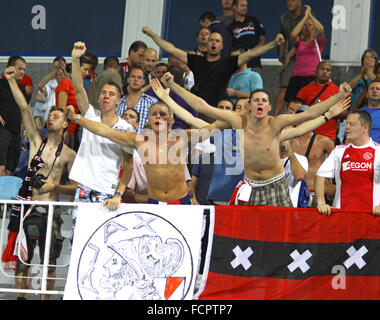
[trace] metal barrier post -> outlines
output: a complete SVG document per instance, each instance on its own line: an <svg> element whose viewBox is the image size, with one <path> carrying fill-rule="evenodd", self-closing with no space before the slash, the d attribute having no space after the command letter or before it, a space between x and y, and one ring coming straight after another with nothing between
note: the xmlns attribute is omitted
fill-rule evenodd
<svg viewBox="0 0 380 320"><path fill-rule="evenodd" d="M41 288L42 292L47 290L47 286L48 268L50 257L51 237L52 230L53 212L54 212L53 207L51 204L49 204L48 213L47 227L46 231L45 246L44 258L41 284Z"/></svg>
<svg viewBox="0 0 380 320"><path fill-rule="evenodd" d="M0 292L17 293L47 294L63 295L63 291L55 290L48 290L47 282L49 279L48 272L49 268L51 241L54 210L54 206L76 206L77 204L69 202L58 202L36 201L5 200L0 200L0 204L4 204L3 216L2 221L0 240L0 247L3 251L4 239L6 231L6 216L7 208L13 204L17 204L21 205L20 216L20 229L23 228L25 205L43 205L48 206L48 214L45 243L44 258L43 264L29 264L25 261L21 262L31 266L42 266L42 276L38 277L41 279L41 289L26 289L4 288L0 287ZM3 275L10 278L19 278L16 276L10 276L9 274L5 273L2 266L0 266L0 270ZM21 261L21 245L18 246L17 254ZM64 265L58 265L54 267L67 267L68 264ZM54 280L67 280L64 278L54 278ZM21 277L24 278L31 278L29 277Z"/></svg>

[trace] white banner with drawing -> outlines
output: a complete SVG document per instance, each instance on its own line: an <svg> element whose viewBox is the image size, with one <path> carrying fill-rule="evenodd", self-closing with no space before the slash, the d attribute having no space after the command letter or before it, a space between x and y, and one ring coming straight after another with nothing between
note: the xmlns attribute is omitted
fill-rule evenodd
<svg viewBox="0 0 380 320"><path fill-rule="evenodd" d="M112 212L104 208L102 204L79 204L70 264L64 296L66 300L169 300L192 299L200 249L203 217L203 206L156 205L142 205L122 204L117 211Z"/></svg>

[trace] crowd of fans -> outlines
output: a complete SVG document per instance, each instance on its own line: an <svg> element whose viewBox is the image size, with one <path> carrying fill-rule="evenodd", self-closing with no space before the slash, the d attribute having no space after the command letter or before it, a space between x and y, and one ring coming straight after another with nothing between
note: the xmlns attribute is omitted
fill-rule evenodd
<svg viewBox="0 0 380 320"><path fill-rule="evenodd" d="M199 32L194 36L195 48L187 51L161 38L146 25L141 30L170 55L167 62L160 62L158 52L139 40L131 44L127 57L123 62L113 56L105 57L103 73L96 75L98 60L81 42L74 45L71 64L67 64L63 57L53 59L51 71L38 82L38 93L32 106L28 106L33 90L33 81L25 72L27 63L21 56L10 57L0 83L0 176L17 175L25 179L19 194L20 199L58 201L58 194L66 194L76 201L103 202L113 211L121 203L156 203L160 202L209 205L245 204L318 208L322 214L331 214L331 206L356 209L358 202L345 200L352 196L345 185L354 178L345 176L341 170L342 157L351 157L351 164L360 163L362 156L373 170L360 176L363 185L376 184L365 189L366 195L375 193L379 171L376 154L380 135L380 69L377 52L368 49L363 53L360 72L346 84L335 84L331 81L332 67L330 62L322 59L325 38L323 26L314 15L311 7L298 0L287 0L288 10L280 17L281 33L272 41L267 41L265 28L259 17L247 16L247 0L221 0L223 15L217 17L211 12L204 12L199 19ZM176 193L162 192L163 185L171 182L161 180L160 173L135 150L139 146L137 137L148 127L154 130L154 116L160 120L174 118L168 130L192 132L201 128L224 129L195 145L180 174L173 168ZM280 86L273 108L263 87L263 70L260 56L276 46L280 47ZM365 208L379 214L377 198L366 197ZM10 252L7 261L16 261L16 273L26 276L28 272ZM42 207L33 207L29 216L43 216L47 211ZM127 134L125 139L107 131L105 126ZM43 172L39 188L33 183L39 172ZM33 251L33 241L28 238L28 252ZM19 288L26 288L26 281L15 282ZM243 130L244 143L240 144L239 128ZM52 265L59 254L59 249L52 254ZM60 222L58 211L56 222L58 235ZM9 230L17 233L17 221ZM16 205L11 212L17 220L17 210ZM19 157L23 147L28 157ZM92 128L91 121L102 123ZM183 183L177 181L178 176L184 177ZM186 189L186 197L179 193ZM274 117L267 115L272 109ZM261 193L255 189L265 188Z"/></svg>

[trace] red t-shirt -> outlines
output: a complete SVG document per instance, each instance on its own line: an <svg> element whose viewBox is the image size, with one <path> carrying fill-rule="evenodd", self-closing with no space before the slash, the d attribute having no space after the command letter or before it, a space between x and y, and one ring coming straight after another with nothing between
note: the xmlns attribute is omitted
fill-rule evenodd
<svg viewBox="0 0 380 320"><path fill-rule="evenodd" d="M304 87L298 92L297 97L303 100L306 105L310 105L312 101L319 93L323 89L323 85L321 86L314 81L308 85ZM326 136L330 139L335 141L337 132L337 121L333 118L315 130L316 135L317 134ZM328 87L324 91L318 98L313 104L326 100L339 92L339 87L330 81L327 83Z"/></svg>
<svg viewBox="0 0 380 320"><path fill-rule="evenodd" d="M374 196L374 185L375 149L371 146L364 148L358 148L348 147L343 154L340 173L341 185L340 191L341 203L341 208L343 209L372 210L374 206L373 200Z"/></svg>
<svg viewBox="0 0 380 320"><path fill-rule="evenodd" d="M31 77L25 74L24 74L23 78L19 81L18 82L18 83L23 85L24 87L29 86L33 86L33 82ZM3 80L4 79L6 78L5 75L2 75Z"/></svg>
<svg viewBox="0 0 380 320"><path fill-rule="evenodd" d="M33 86L33 82L31 77L25 74L24 75L21 81L17 82L20 84L24 85L25 87L28 86Z"/></svg>
<svg viewBox="0 0 380 320"><path fill-rule="evenodd" d="M61 92L66 92L68 95L67 105L71 105L73 106L76 113L80 113L79 110L76 99L74 87L70 80L66 78L64 78L58 85L55 92L56 96L56 102L58 105L58 94ZM79 126L73 121L71 121L70 126L69 124L68 131L69 133L74 134L78 132Z"/></svg>

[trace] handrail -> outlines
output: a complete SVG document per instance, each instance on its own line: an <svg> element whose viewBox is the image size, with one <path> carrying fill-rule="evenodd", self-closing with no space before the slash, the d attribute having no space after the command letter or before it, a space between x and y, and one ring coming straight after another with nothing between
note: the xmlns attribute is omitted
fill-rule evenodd
<svg viewBox="0 0 380 320"><path fill-rule="evenodd" d="M48 277L48 267L59 267L61 268L66 267L70 264L62 265L49 265L50 255L50 247L52 230L54 207L57 206L63 207L61 206L77 207L79 203L69 202L36 201L6 200L0 200L0 204L4 204L0 239L0 249L4 250L4 239L6 224L8 206L15 204L21 204L21 211L20 228L22 228L24 217L24 205L43 205L48 206L48 216L46 233L45 238L45 247L43 264L29 264L20 259L21 262L29 266L35 266L42 267L42 276L28 276L26 277L22 276L10 275L4 271L2 262L0 268L2 274L7 277L15 279L20 278L38 279L41 280L41 289L26 289L6 288L2 288L0 283L0 292L15 293L26 293L58 295L61 295L65 292L58 290L47 290L47 282L49 279L60 280L66 280L66 278L54 278ZM19 245L17 256L21 258L20 247Z"/></svg>

